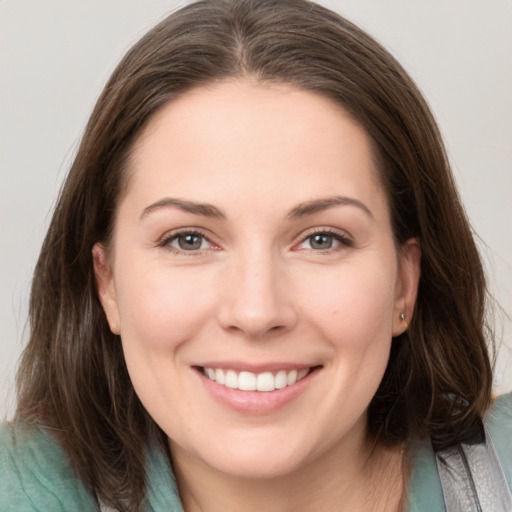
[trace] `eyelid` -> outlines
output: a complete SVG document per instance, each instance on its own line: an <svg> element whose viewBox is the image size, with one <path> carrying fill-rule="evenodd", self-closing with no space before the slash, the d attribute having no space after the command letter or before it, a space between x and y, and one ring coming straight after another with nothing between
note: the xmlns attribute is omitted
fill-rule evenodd
<svg viewBox="0 0 512 512"><path fill-rule="evenodd" d="M330 227L322 227L318 227L310 228L304 232L298 237L298 241L292 247L296 250L307 250L305 249L295 249L298 246L303 243L309 238L315 235L325 234L332 237L338 241L344 247L351 247L355 244L350 234L345 231ZM311 251L319 253L326 252L331 252L336 250L336 248L329 248L324 250L315 250L311 249Z"/></svg>
<svg viewBox="0 0 512 512"><path fill-rule="evenodd" d="M192 226L173 229L166 233L158 239L156 245L177 254L182 254L189 256L200 255L209 250L220 250L220 245L213 241L211 236L206 233L204 229ZM296 238L296 242L293 243L292 250L308 250L298 248L299 245L303 243L311 236L323 234L332 237L339 242L342 247L351 247L355 244L350 234L345 231L331 227L325 227L319 226L305 230ZM202 249L187 251L171 246L170 242L180 236L185 236L187 235L196 235L201 237L206 240L210 247L206 249ZM336 248L329 248L324 250L317 250L311 249L311 251L319 253L336 251Z"/></svg>
<svg viewBox="0 0 512 512"><path fill-rule="evenodd" d="M212 241L211 236L207 235L203 229L195 227L184 227L182 228L177 228L166 233L158 240L156 245L176 254L191 256L200 255L209 250L218 250L220 249L219 245ZM211 247L204 249L193 250L189 251L181 250L180 249L170 245L172 241L180 236L185 236L187 235L194 235L199 236L206 240Z"/></svg>

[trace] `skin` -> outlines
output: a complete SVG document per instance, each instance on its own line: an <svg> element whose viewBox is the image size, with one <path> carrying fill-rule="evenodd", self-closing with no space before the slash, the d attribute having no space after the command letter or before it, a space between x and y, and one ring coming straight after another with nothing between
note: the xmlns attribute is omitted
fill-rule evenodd
<svg viewBox="0 0 512 512"><path fill-rule="evenodd" d="M374 448L366 427L366 411L385 370L393 337L405 330L413 310L419 276L420 249L415 239L397 248L392 235L388 203L365 132L336 104L321 96L286 86L266 85L248 81L232 81L194 90L162 108L149 123L136 145L129 168L129 187L119 203L114 233L108 248L98 243L93 252L99 294L112 331L121 335L126 362L136 392L153 419L167 433L182 500L186 511L397 510L403 489L401 449ZM197 367L205 364L230 366L285 364L318 368L294 400L267 413L240 412L214 399ZM195 232L199 249L179 248L186 230ZM176 200L210 205L198 210ZM322 233L325 250L311 236ZM304 208L316 200L316 210ZM332 198L346 198L336 205Z"/></svg>

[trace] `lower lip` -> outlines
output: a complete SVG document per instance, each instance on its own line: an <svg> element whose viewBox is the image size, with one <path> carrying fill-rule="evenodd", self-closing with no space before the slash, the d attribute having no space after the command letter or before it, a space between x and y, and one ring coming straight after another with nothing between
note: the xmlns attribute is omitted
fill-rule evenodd
<svg viewBox="0 0 512 512"><path fill-rule="evenodd" d="M315 367L309 372L307 376L294 384L281 389L266 392L252 391L243 391L236 389L232 389L211 380L204 375L200 369L196 369L196 373L207 390L213 397L218 402L239 413L245 414L258 415L270 414L275 412L289 404L301 395L307 388L319 372L320 367Z"/></svg>

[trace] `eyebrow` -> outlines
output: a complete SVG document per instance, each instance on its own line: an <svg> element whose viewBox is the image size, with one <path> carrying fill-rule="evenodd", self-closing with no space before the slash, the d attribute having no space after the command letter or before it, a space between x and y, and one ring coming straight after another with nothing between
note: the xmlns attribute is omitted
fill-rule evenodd
<svg viewBox="0 0 512 512"><path fill-rule="evenodd" d="M315 214L336 206L343 205L355 206L363 211L368 216L373 219L374 217L370 209L362 202L354 198L336 195L331 197L312 200L301 203L295 207L288 213L287 218L299 218Z"/></svg>
<svg viewBox="0 0 512 512"><path fill-rule="evenodd" d="M139 218L142 219L150 213L163 208L175 207L189 213L215 219L225 219L226 215L218 208L210 204L197 202L175 198L164 198L146 207Z"/></svg>
<svg viewBox="0 0 512 512"><path fill-rule="evenodd" d="M288 219L299 218L315 214L336 206L345 205L355 206L360 209L371 218L374 218L371 210L363 203L357 199L344 196L334 196L330 197L312 200L301 203L288 212L286 216ZM157 201L146 207L139 218L142 219L153 211L165 208L174 207L193 214L210 218L219 219L226 219L225 213L214 205L187 200L167 197Z"/></svg>

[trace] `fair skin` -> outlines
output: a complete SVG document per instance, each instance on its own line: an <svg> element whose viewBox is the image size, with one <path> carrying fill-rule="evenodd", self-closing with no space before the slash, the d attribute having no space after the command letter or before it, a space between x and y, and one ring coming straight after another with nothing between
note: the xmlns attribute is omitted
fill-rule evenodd
<svg viewBox="0 0 512 512"><path fill-rule="evenodd" d="M114 232L109 248L97 243L93 252L99 294L113 333L120 334L127 365L135 390L148 412L168 436L181 497L186 512L397 510L404 484L401 449L374 448L366 427L366 411L385 370L393 337L403 332L413 310L419 276L420 249L414 239L397 249L393 239L388 204L365 132L339 107L326 98L288 86L266 85L248 81L232 81L194 90L162 108L149 123L135 147L129 170L129 182L118 208Z"/></svg>

